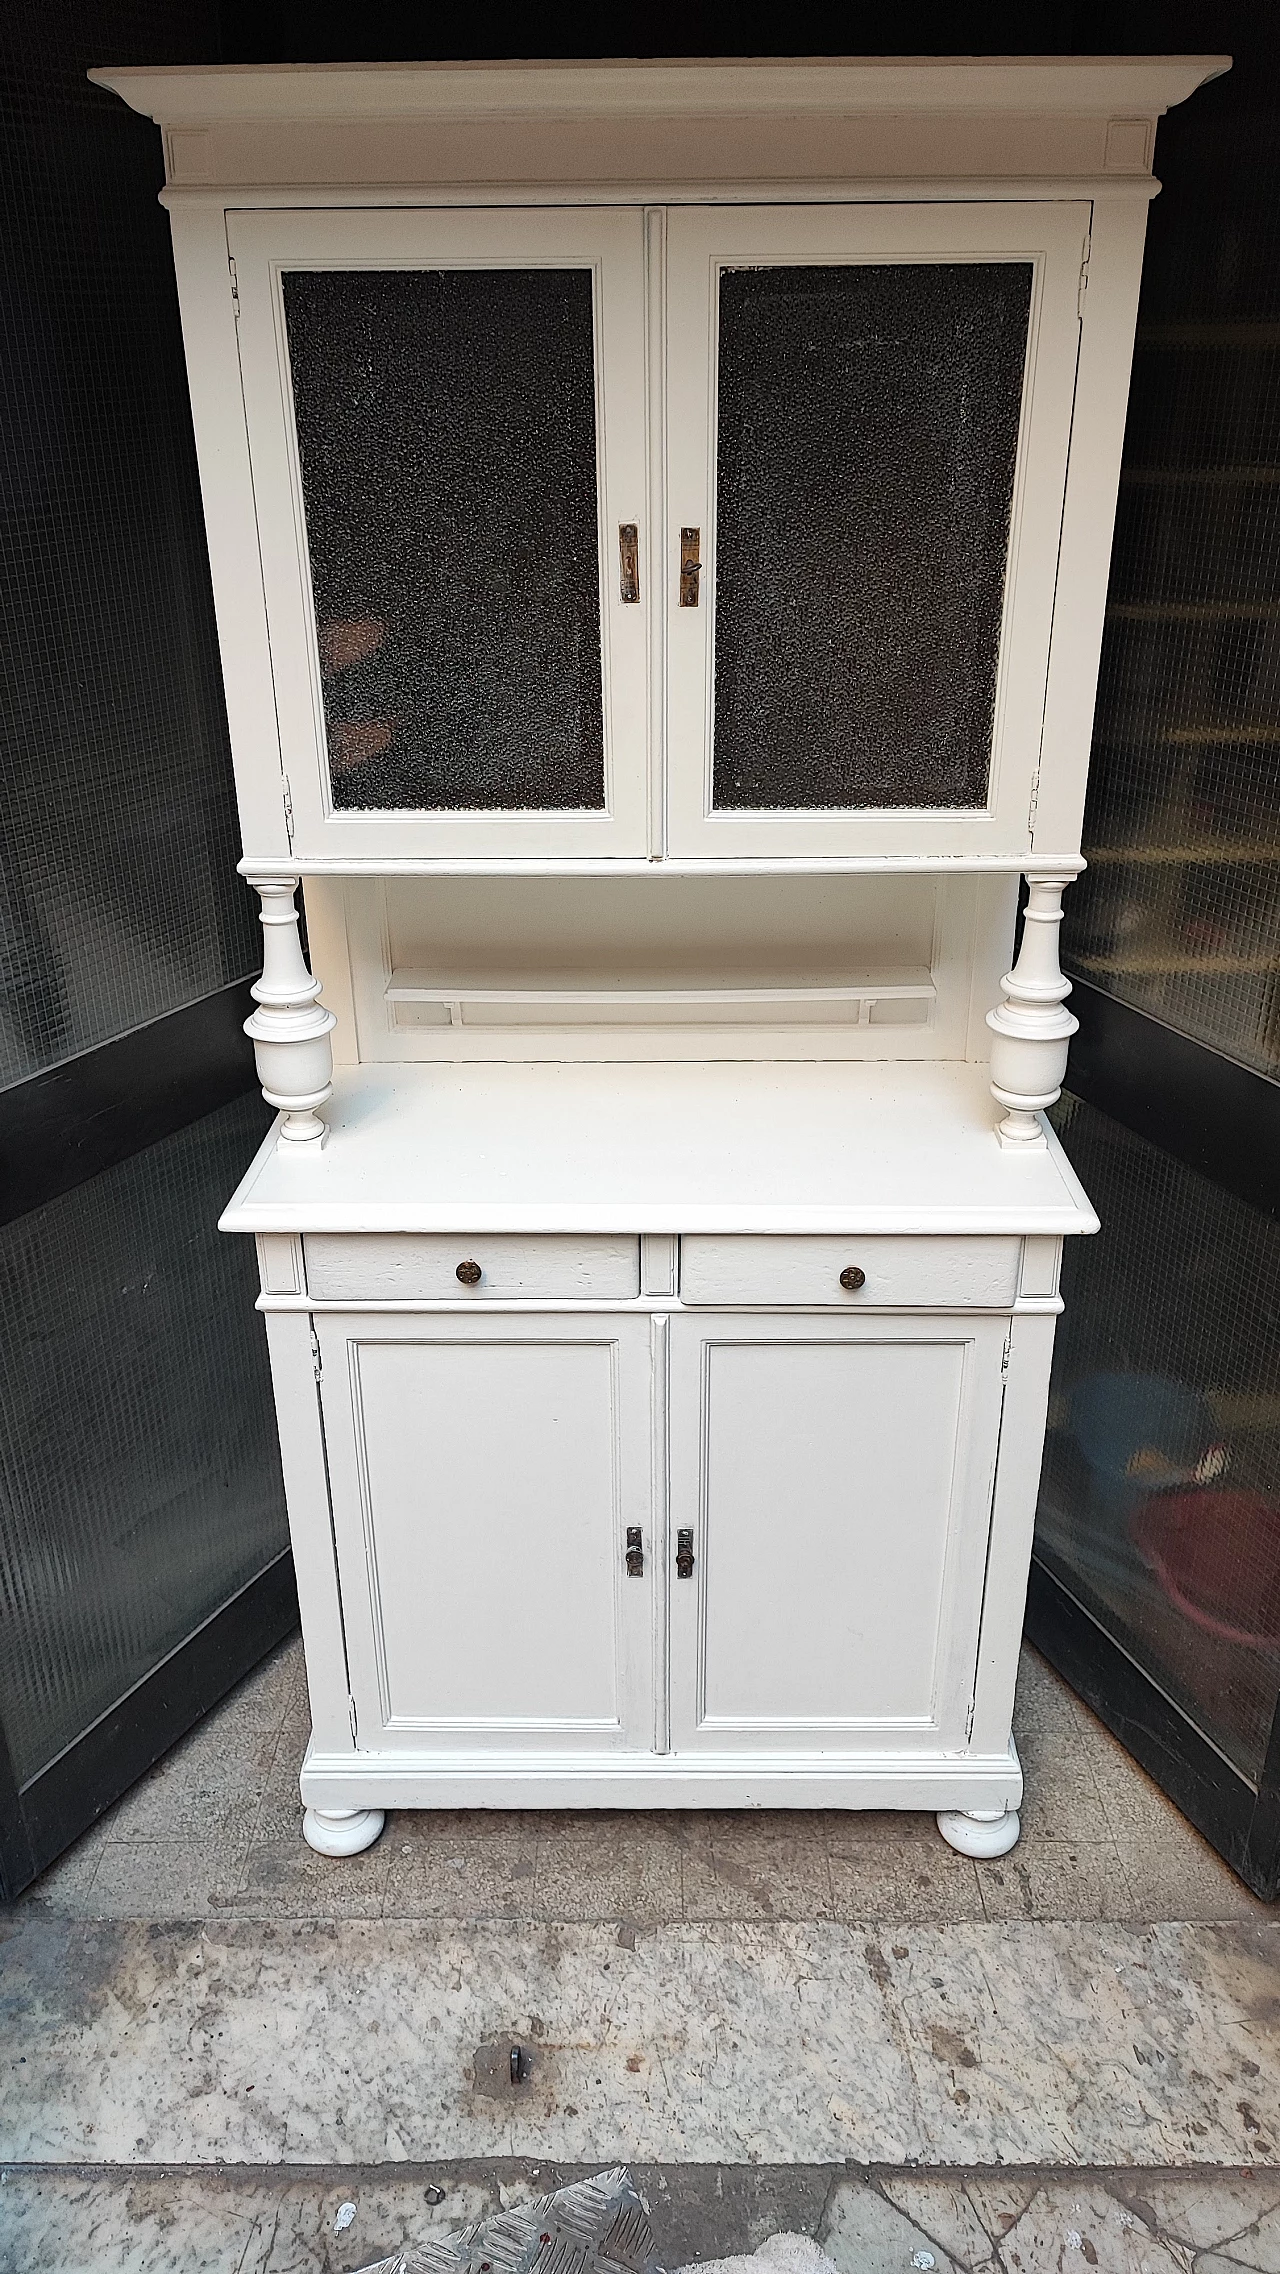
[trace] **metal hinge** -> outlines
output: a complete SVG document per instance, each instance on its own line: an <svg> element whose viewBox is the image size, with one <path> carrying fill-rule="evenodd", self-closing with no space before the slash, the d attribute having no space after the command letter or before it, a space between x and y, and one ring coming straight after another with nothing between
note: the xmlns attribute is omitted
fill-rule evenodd
<svg viewBox="0 0 1280 2274"><path fill-rule="evenodd" d="M322 1353L316 1329L313 1322L310 1333L313 1361L313 1368L316 1381L322 1380Z"/></svg>
<svg viewBox="0 0 1280 2274"><path fill-rule="evenodd" d="M287 774L282 774L284 816L289 848L292 852L294 837L294 818L290 779Z"/></svg>
<svg viewBox="0 0 1280 2274"><path fill-rule="evenodd" d="M1079 279L1077 307L1078 320L1082 321L1085 296L1087 291L1089 278L1089 265L1091 253L1091 235L1085 236Z"/></svg>
<svg viewBox="0 0 1280 2274"><path fill-rule="evenodd" d="M349 1694L348 1700L349 1714L349 1721L353 1743L357 1740L357 1725L356 1704L353 1696Z"/></svg>
<svg viewBox="0 0 1280 2274"><path fill-rule="evenodd" d="M1010 1327L1004 1342L1002 1357L1001 1379L1003 1383L1007 1381L1011 1359L1012 1328Z"/></svg>
<svg viewBox="0 0 1280 2274"><path fill-rule="evenodd" d="M231 257L228 262L231 284L231 293L235 320L239 322L240 312L240 304L238 290L238 279L235 258Z"/></svg>
<svg viewBox="0 0 1280 2274"><path fill-rule="evenodd" d="M965 1737L966 1743L971 1742L976 1712L976 1696L971 1696L968 1706L966 1716Z"/></svg>

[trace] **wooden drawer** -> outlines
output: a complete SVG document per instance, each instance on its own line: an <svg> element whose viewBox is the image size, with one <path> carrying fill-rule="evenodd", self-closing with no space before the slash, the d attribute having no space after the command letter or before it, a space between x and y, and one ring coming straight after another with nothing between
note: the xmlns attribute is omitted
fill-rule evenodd
<svg viewBox="0 0 1280 2274"><path fill-rule="evenodd" d="M687 1304L759 1305L828 1304L850 1309L890 1306L1006 1308L1017 1295L1020 1242L1016 1238L932 1237L727 1236L687 1235L681 1239L679 1292ZM865 1273L864 1284L850 1291L841 1285L841 1272L851 1267Z"/></svg>
<svg viewBox="0 0 1280 2274"><path fill-rule="evenodd" d="M385 1235L309 1235L304 1240L308 1292L317 1299L343 1301L543 1298L635 1299L639 1291L639 1243L637 1237L461 1234ZM479 1279L458 1278L459 1265L479 1266Z"/></svg>

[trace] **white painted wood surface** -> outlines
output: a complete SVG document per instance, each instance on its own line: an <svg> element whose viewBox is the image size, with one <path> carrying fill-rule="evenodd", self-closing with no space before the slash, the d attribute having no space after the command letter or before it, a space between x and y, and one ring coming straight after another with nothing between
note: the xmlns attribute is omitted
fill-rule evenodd
<svg viewBox="0 0 1280 2274"><path fill-rule="evenodd" d="M637 1238L478 1235L470 1242L455 1235L378 1236L311 1233L305 1239L307 1282L311 1296L326 1301L441 1300L483 1302L521 1297L627 1299L639 1293L639 1242Z"/></svg>
<svg viewBox="0 0 1280 2274"><path fill-rule="evenodd" d="M328 1114L330 1141L301 1184L268 1136L222 1219L224 1229L251 1232L725 1233L1066 1234L1096 1230L1097 1219L1053 1134L1026 1158L1003 1154L995 1135L985 1067L963 1064L834 1065L745 1062L737 1064L513 1064L337 1069Z"/></svg>
<svg viewBox="0 0 1280 2274"><path fill-rule="evenodd" d="M299 857L367 853L380 842L417 856L460 850L498 855L642 854L648 849L647 600L654 579L642 533L640 606L621 603L617 570L618 524L634 523L646 533L645 275L642 215L632 211L520 211L234 213L228 219L228 244L237 277L240 356L277 708L292 793L294 850ZM598 533L604 688L604 786L601 812L357 812L333 807L280 277L286 269L479 269L584 268L593 278L597 399Z"/></svg>
<svg viewBox="0 0 1280 2274"><path fill-rule="evenodd" d="M1039 1115L1058 1100L1066 1070L1069 1040L1080 1024L1064 1003L1072 988L1059 966L1058 932L1062 921L1062 891L1073 880L1037 878L1029 883L1018 961L1001 982L1004 1000L988 1014L986 1023L991 1033L992 1095L1005 1110L997 1131L1002 1146L1015 1151L1044 1143Z"/></svg>
<svg viewBox="0 0 1280 2274"><path fill-rule="evenodd" d="M416 1323L334 1315L319 1321L324 1417L359 1750L474 1746L650 1750L652 1727L650 1632L655 1574L652 1554L638 1578L625 1570L626 1527L650 1534L648 1322L643 1318L455 1320Z"/></svg>
<svg viewBox="0 0 1280 2274"><path fill-rule="evenodd" d="M593 61L382 63L322 67L222 65L97 68L88 76L164 126L208 127L223 120L265 122L421 119L548 116L557 127L575 115L593 118L693 116L699 123L716 114L813 118L824 114L887 115L901 131L905 113L932 124L944 117L1154 117L1190 96L1199 85L1229 68L1229 56L1155 54L1138 56L882 57Z"/></svg>
<svg viewBox="0 0 1280 2274"><path fill-rule="evenodd" d="M300 942L295 878L256 875L248 880L259 895L265 947L263 972L250 990L257 1006L243 1028L253 1041L256 1067L266 1101L280 1111L279 1142L291 1151L314 1156L326 1142L327 1128L318 1111L331 1094L333 1012L320 1004L321 982L308 970Z"/></svg>
<svg viewBox="0 0 1280 2274"><path fill-rule="evenodd" d="M986 1014L1008 959L1009 880L968 875L674 876L657 861L642 876L359 878L341 886L343 918L323 935L336 983L332 1003L352 1003L360 1060L390 1062L530 1059L923 1059L986 1056L986 1036L973 1048L973 988L980 983L979 1017Z"/></svg>
<svg viewBox="0 0 1280 2274"><path fill-rule="evenodd" d="M836 210L710 207L672 212L667 239L669 326L668 558L677 557L681 525L700 526L703 596L697 608L681 607L671 579L668 588L670 851L679 854L976 851L1016 852L1031 848L1031 792L1038 762L1079 337L1079 281L1089 227L1088 202L911 206L889 203ZM720 271L734 267L995 261L1031 263L1034 277L996 693L989 797L983 811L716 811L713 797L715 560L716 350Z"/></svg>
<svg viewBox="0 0 1280 2274"><path fill-rule="evenodd" d="M944 1752L963 1748L972 1685L1001 1400L1002 1321L744 1320L722 1315L673 1322L671 1371L672 1529L692 1531L693 1575L672 1580L672 1729L674 1750L841 1751Z"/></svg>
<svg viewBox="0 0 1280 2274"><path fill-rule="evenodd" d="M1227 65L1227 57L883 58L383 65L316 71L241 66L97 71L92 76L162 123L170 184L242 183L296 198L296 185L367 199L374 184L385 194L498 195L641 194L653 186L704 197L709 186L765 195L776 184L844 197L925 176L918 194L963 194L966 182L988 175L1017 194L1036 178L1122 176L1149 190L1156 118Z"/></svg>
<svg viewBox="0 0 1280 2274"><path fill-rule="evenodd" d="M854 1311L886 1306L1010 1308L1017 1291L1021 1244L1016 1239L948 1238L771 1238L685 1234L680 1247L680 1296L685 1304L830 1304ZM841 1284L841 1273L852 1267L865 1274L862 1282L850 1290Z"/></svg>

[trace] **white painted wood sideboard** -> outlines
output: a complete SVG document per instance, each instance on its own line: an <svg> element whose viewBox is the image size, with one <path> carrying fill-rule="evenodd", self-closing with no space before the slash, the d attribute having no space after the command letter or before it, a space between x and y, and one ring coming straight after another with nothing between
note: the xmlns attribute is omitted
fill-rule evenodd
<svg viewBox="0 0 1280 2274"><path fill-rule="evenodd" d="M999 1855L1016 1840L1022 1779L1010 1726L1064 1240L1097 1222L1047 1123L1074 1028L1056 946L1062 892L1081 868L1080 828L1156 122L1225 58L110 69L92 75L161 124L248 880L260 896L266 951L249 1029L276 1124L222 1220L258 1242L314 1722L301 1782L311 1845L351 1854L378 1836L386 1807L672 1805L924 1808L965 1853Z"/></svg>

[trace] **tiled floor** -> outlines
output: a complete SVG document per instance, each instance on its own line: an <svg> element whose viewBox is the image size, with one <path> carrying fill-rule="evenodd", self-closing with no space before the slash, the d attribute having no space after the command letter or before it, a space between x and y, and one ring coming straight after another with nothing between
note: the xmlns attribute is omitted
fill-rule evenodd
<svg viewBox="0 0 1280 2274"><path fill-rule="evenodd" d="M779 2228L815 2235L841 2274L1125 2274L1280 2274L1280 2173L1269 2127L1277 2090L1275 1911L1255 1901L1038 1657L1025 1656L1016 1726L1029 1780L1021 1845L1003 1862L978 1866L947 1849L928 1816L773 1813L460 1813L393 1816L375 1849L345 1862L314 1856L301 1839L297 1776L309 1729L298 1645L280 1651L20 1900L0 1929L0 2273L127 2273L350 2274L439 2224L479 2216L581 2171L631 2156L651 2199L660 2254L668 2266L752 2248ZM522 2097L510 2086L502 2056L516 2035L535 2052Z"/></svg>
<svg viewBox="0 0 1280 2274"><path fill-rule="evenodd" d="M1280 2237L1280 2179L1274 2174L839 2173L824 2167L635 2166L635 2179L649 2205L660 2263L674 2267L756 2249L778 2231L812 2235L840 2274L1072 2274L1275 2274ZM52 2171L13 2173L5 2189L0 2274L54 2266L63 2274L128 2268L128 2274L192 2274L193 2269L227 2269L239 2274L335 2274L465 2220L480 2219L583 2173L561 2167L511 2164L309 2174L131 2172L108 2180Z"/></svg>
<svg viewBox="0 0 1280 2274"><path fill-rule="evenodd" d="M18 1904L91 1919L360 1918L670 1922L706 1920L983 1922L1009 1919L1155 1921L1265 1919L1275 1911L1258 1903L1038 1656L1025 1653L1015 1727L1028 1781L1020 1846L1005 1860L977 1865L946 1848L928 1816L789 1812L479 1812L393 1815L374 1850L345 1861L316 1857L301 1840L297 1777L309 1730L300 1645L291 1643L255 1674L37 1884Z"/></svg>

